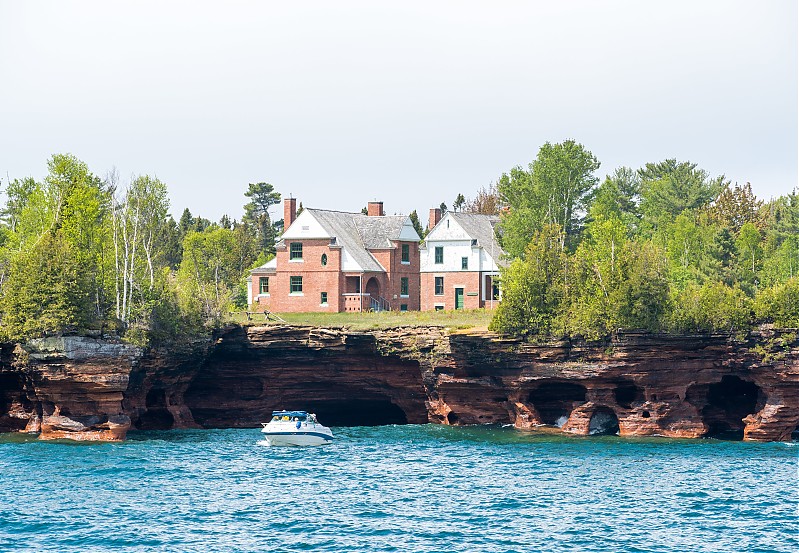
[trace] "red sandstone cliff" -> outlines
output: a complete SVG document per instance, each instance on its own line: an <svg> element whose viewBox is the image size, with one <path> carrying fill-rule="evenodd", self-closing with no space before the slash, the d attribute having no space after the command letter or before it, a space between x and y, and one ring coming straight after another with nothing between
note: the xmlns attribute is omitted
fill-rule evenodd
<svg viewBox="0 0 799 553"><path fill-rule="evenodd" d="M600 346L568 341L538 345L485 333L451 334L440 328L412 328L362 332L289 326L227 328L214 340L166 350L143 351L121 343L77 337L34 341L13 351L6 347L0 360L0 430L41 431L41 438L122 439L129 428L254 427L277 408L314 410L327 425L412 423L475 424L507 423L523 429L546 425L571 433L616 432L623 436L661 435L675 437L739 434L750 440L786 440L799 424L799 345L794 334L754 333L742 342L723 336L673 336L625 333Z"/></svg>

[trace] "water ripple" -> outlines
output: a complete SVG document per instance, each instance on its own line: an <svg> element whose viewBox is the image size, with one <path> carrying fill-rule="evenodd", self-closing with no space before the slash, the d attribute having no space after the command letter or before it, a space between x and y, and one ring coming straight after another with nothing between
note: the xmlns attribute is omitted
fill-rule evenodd
<svg viewBox="0 0 799 553"><path fill-rule="evenodd" d="M797 551L797 456L799 449L790 445L656 439L576 438L524 433L508 428L454 428L428 425L336 429L337 442L321 449L260 448L258 430L181 431L134 433L125 444L42 443L14 435L0 435L0 551L174 551L189 552L292 551L403 552L474 551L499 553L536 551L623 552L789 552Z"/></svg>

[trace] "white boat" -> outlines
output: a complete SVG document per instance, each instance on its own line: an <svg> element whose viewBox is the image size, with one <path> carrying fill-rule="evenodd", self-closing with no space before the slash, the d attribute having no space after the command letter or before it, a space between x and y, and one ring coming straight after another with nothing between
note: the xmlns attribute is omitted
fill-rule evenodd
<svg viewBox="0 0 799 553"><path fill-rule="evenodd" d="M329 428L319 424L314 414L303 411L273 411L271 420L267 423L262 423L262 432L268 445L273 446L316 446L332 443L333 435Z"/></svg>

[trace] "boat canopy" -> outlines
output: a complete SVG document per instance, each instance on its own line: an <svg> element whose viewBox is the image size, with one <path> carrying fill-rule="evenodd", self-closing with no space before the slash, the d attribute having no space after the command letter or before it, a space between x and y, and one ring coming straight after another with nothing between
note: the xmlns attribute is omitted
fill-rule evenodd
<svg viewBox="0 0 799 553"><path fill-rule="evenodd" d="M272 416L273 420L278 419L283 419L285 416L285 420L294 420L295 418L299 420L306 420L308 413L305 411L273 411Z"/></svg>

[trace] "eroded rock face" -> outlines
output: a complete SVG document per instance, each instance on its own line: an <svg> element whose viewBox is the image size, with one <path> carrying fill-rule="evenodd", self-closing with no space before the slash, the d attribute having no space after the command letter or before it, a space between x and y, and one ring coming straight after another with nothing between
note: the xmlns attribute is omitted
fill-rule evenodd
<svg viewBox="0 0 799 553"><path fill-rule="evenodd" d="M120 440L129 429L159 429L201 427L254 427L268 419L273 409L306 409L316 412L324 423L332 426L434 422L444 424L512 424L521 429L543 428L575 434L618 433L623 436L720 437L755 440L787 440L799 425L799 345L796 340L769 353L770 361L752 350L755 345L773 343L779 333L752 334L747 341L735 341L726 336L670 336L626 332L605 345L570 342L535 344L480 332L450 334L441 328L404 328L367 332L275 325L259 327L230 327L211 340L145 352L120 342L74 337L33 341L24 348L5 346L0 353L0 431L36 431L44 438Z"/></svg>
<svg viewBox="0 0 799 553"><path fill-rule="evenodd" d="M12 366L17 367L18 383L22 386L17 391L17 401L12 403L16 408L17 417L29 416L24 431L39 432L41 439L109 440L123 440L132 422L122 407L123 394L128 387L131 370L142 353L139 348L117 341L74 336L32 340L23 346L17 346L13 353Z"/></svg>

